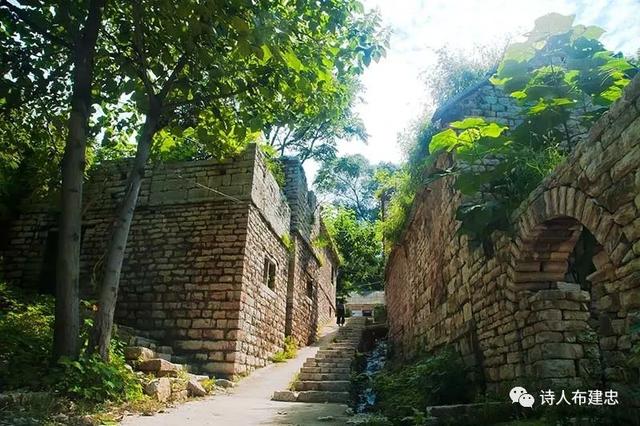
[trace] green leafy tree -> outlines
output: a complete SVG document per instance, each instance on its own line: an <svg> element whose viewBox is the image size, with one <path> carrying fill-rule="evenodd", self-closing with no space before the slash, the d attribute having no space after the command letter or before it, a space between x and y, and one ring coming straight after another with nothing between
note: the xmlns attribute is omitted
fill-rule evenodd
<svg viewBox="0 0 640 426"><path fill-rule="evenodd" d="M495 70L501 60L505 50L506 45L475 45L470 52L454 50L447 46L435 50L436 58L436 64L425 71L424 78L430 97L436 106L442 105L455 96L474 85L486 80Z"/></svg>
<svg viewBox="0 0 640 426"><path fill-rule="evenodd" d="M91 1L84 5L76 2L0 2L4 76L0 85L0 107L13 113L32 110L39 120L43 115L30 108L34 99L42 99L42 106L68 122L67 142L62 168L62 189L61 240L59 249L57 330L63 331L61 352L72 356L77 353L79 236L81 216L82 183L86 160L100 161L136 152L123 200L114 217L100 292L100 300L91 347L106 357L124 250L145 164L149 158L184 158L221 157L240 150L249 142L257 138L261 130L276 126L294 128L294 121L303 117L319 120L330 117L331 127L312 130L319 137L305 151L317 155L325 149L313 146L347 133L340 121L351 120L351 107L358 74L383 51L376 14L365 14L360 3L354 0L332 0L318 4L306 2L236 2L220 4L209 2L182 1L170 3L150 0L139 2ZM11 171L21 158L14 142L5 157L12 161ZM91 138L101 138L98 152L86 149ZM303 111L305 105L319 106L313 111Z"/></svg>
<svg viewBox="0 0 640 426"><path fill-rule="evenodd" d="M358 220L364 220L373 221L377 218L379 211L378 201L376 195L379 185L375 177L377 170L391 170L396 167L390 164L371 165L365 157L359 154L355 154L330 159L324 162L318 172L314 184L318 193L330 197L330 201L335 205L353 210Z"/></svg>
<svg viewBox="0 0 640 426"><path fill-rule="evenodd" d="M338 295L345 296L352 292L357 292L383 289L383 283L384 261L381 241L377 236L374 223L363 220L358 220L354 211L350 209L337 207L324 209L324 218L328 231L336 245L341 257L341 264L338 279Z"/></svg>
<svg viewBox="0 0 640 426"><path fill-rule="evenodd" d="M331 98L327 97L313 96L319 98L304 102L294 102L287 111L283 111L265 131L265 136L268 142L281 156L286 155L298 156L302 164L309 159L320 161L328 161L335 158L337 150L337 140L346 141L354 140L366 142L368 137L363 123L353 110L356 94L360 87L355 78L349 77L347 82L339 83Z"/></svg>
<svg viewBox="0 0 640 426"><path fill-rule="evenodd" d="M362 13L362 6L356 6L357 14L352 17L351 27L341 28L345 42L341 47L335 46L334 79L325 81L332 86L330 94L325 91L311 94L308 98L292 98L285 109L275 110L265 126L266 141L282 155L296 155L303 163L309 159L327 161L336 156L336 145L338 140L345 141L355 140L366 142L368 136L362 121L353 108L358 100L357 96L361 89L359 78L365 67L384 56L388 41L388 30L380 28L380 18L377 13Z"/></svg>
<svg viewBox="0 0 640 426"><path fill-rule="evenodd" d="M376 173L375 178L378 183L378 188L375 194L379 200L381 211L379 218L376 222L376 226L377 232L383 243L385 253L391 249L394 241L398 241L401 233L405 226L409 211L413 202L417 185L409 167L405 166L394 170L386 169L380 170Z"/></svg>
<svg viewBox="0 0 640 426"><path fill-rule="evenodd" d="M0 42L3 48L3 78L0 87L0 105L6 110L25 109L25 105L34 103L39 99L53 100L45 106L67 118L66 139L61 168L61 206L56 284L56 306L54 344L55 356L77 357L79 350L78 334L79 330L79 263L82 205L82 194L88 134L88 126L92 103L93 76L96 45L101 26L105 0L93 0L82 3L71 1L52 2L44 0L40 1L14 2L3 0L0 4Z"/></svg>
<svg viewBox="0 0 640 426"><path fill-rule="evenodd" d="M117 3L107 10L103 44L101 48L102 69L106 70L102 86L109 94L116 86L129 95L144 121L138 132L136 154L127 182L124 197L117 210L108 244L96 318L90 348L97 350L103 358L107 357L124 251L145 167L157 139L188 142L193 134L205 148L225 152L238 151L275 117L282 117L290 101L310 104L315 99L334 99L342 76L362 72L368 57L353 47L355 40L377 46L371 21L358 19L363 9L358 2L351 0L336 0L315 4L304 2L239 2L220 4L206 4L188 0L170 3L150 0L132 3Z"/></svg>

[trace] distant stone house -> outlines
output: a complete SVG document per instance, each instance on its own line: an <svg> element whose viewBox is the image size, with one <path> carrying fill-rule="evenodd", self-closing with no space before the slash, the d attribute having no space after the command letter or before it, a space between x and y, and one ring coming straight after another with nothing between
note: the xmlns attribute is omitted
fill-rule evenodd
<svg viewBox="0 0 640 426"><path fill-rule="evenodd" d="M318 328L334 316L338 257L332 245L314 244L318 239L328 240L314 195L308 189L303 169L296 159L285 159L286 184L282 189L268 170L264 156L255 145L250 145L240 156L220 162L211 160L161 164L147 169L131 229L124 262L115 322L145 331L173 348L174 352L187 358L192 366L201 371L228 376L246 373L267 363L271 355L282 348L285 336L292 336L303 345L315 340ZM8 243L1 253L0 276L17 285L52 291L55 277L56 213L50 206L33 206L12 224ZM96 275L101 269L109 225L117 202L122 196L129 163L121 161L108 163L96 169L85 189L81 258L81 284L83 295L95 294Z"/></svg>
<svg viewBox="0 0 640 426"><path fill-rule="evenodd" d="M358 316L373 317L375 306L385 305L385 296L384 291L369 291L361 293L355 294L348 297L346 302L346 306L351 312L351 316Z"/></svg>

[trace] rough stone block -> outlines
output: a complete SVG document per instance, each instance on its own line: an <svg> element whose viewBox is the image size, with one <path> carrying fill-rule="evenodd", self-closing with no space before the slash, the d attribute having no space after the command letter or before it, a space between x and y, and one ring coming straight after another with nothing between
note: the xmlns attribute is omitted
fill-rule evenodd
<svg viewBox="0 0 640 426"><path fill-rule="evenodd" d="M195 378L190 378L188 382L187 383L187 390L189 394L189 395L199 397L204 396L208 393L206 391L199 381Z"/></svg>
<svg viewBox="0 0 640 426"><path fill-rule="evenodd" d="M541 355L543 359L580 359L584 354L582 345L569 343L559 343L544 343L540 344Z"/></svg>
<svg viewBox="0 0 640 426"><path fill-rule="evenodd" d="M292 391L284 390L286 391L275 391L274 394L271 399L275 401L292 402L296 402L297 400L297 393Z"/></svg>
<svg viewBox="0 0 640 426"><path fill-rule="evenodd" d="M145 347L125 347L124 351L124 355L126 360L139 361L143 361L151 359L155 357L154 351Z"/></svg>
<svg viewBox="0 0 640 426"><path fill-rule="evenodd" d="M144 361L142 361L138 366L138 370L146 372L150 372L158 376L176 376L180 368L176 365L164 359L156 358Z"/></svg>
<svg viewBox="0 0 640 426"><path fill-rule="evenodd" d="M575 371L574 360L567 360L556 359L552 360L544 360L535 362L533 368L537 378L553 378L574 377L576 372Z"/></svg>
<svg viewBox="0 0 640 426"><path fill-rule="evenodd" d="M154 379L144 386L144 393L157 399L158 401L163 402L167 401L170 398L172 389L171 388L171 381L165 377Z"/></svg>

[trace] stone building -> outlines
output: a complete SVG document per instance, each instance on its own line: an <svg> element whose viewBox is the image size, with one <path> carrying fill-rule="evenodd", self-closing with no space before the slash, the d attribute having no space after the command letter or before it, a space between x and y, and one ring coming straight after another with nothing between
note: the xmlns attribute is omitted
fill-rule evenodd
<svg viewBox="0 0 640 426"><path fill-rule="evenodd" d="M348 297L345 306L351 311L351 315L355 317L363 316L370 317L374 316L374 311L376 307L385 305L385 295L384 291L368 291L361 293L353 294Z"/></svg>
<svg viewBox="0 0 640 426"><path fill-rule="evenodd" d="M246 373L267 363L271 355L282 348L286 336L292 336L301 344L312 343L320 326L334 317L338 257L326 233L314 195L308 189L303 169L296 159L285 160L286 184L281 188L267 166L264 155L251 144L241 155L221 162L210 160L162 164L147 168L131 229L124 262L116 311L116 322L146 332L185 358L194 369L226 376ZM49 206L33 206L13 223L8 243L1 256L0 276L17 285L52 292L55 278L56 214ZM93 295L106 244L108 228L116 205L123 193L129 163L120 161L108 163L96 169L85 189L81 258L81 290L85 296Z"/></svg>
<svg viewBox="0 0 640 426"><path fill-rule="evenodd" d="M640 150L640 75L626 87L624 95L595 124L563 163L535 189L512 216L512 233L495 232L492 236L493 252L472 245L466 236L459 235L455 211L463 200L450 177L429 184L417 194L403 237L391 252L386 271L386 296L391 339L398 358L409 359L420 352L437 350L448 345L455 347L475 373L476 379L490 390L499 392L524 383L551 389L616 389L628 398L638 387L640 372L630 361L633 348L640 344ZM444 125L463 116L476 115L514 125L518 120L511 100L487 83L466 92L436 116ZM446 170L455 161L450 154L441 154L434 167ZM640 404L637 400L627 401L623 404Z"/></svg>

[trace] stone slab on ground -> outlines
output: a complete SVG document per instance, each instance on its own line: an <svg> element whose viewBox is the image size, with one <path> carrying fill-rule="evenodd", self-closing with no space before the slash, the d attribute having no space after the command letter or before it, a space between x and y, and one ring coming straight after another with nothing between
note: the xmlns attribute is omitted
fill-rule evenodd
<svg viewBox="0 0 640 426"><path fill-rule="evenodd" d="M154 373L157 376L176 376L181 367L168 361L164 359L159 358L155 358L140 362L137 368L141 371L150 372Z"/></svg>
<svg viewBox="0 0 640 426"><path fill-rule="evenodd" d="M512 404L500 402L487 402L485 403L463 404L436 406L431 406L426 408L426 413L436 420L431 424L449 424L453 421L469 421L473 420L477 421L481 419L492 424L496 422L509 420L512 416L514 408Z"/></svg>

